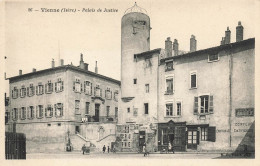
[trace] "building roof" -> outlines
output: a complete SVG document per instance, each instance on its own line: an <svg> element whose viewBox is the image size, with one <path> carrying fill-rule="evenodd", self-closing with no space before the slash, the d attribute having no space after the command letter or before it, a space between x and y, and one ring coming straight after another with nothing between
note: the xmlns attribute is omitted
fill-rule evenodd
<svg viewBox="0 0 260 166"><path fill-rule="evenodd" d="M252 38L245 40L228 44L226 44L218 46L205 49L192 52L190 52L183 54L175 56L169 57L160 60L163 61L164 61L172 59L178 59L182 57L187 57L199 55L204 54L214 54L218 52L223 50L230 49L238 48L242 46L251 45L254 47L255 47L255 38Z"/></svg>
<svg viewBox="0 0 260 166"><path fill-rule="evenodd" d="M144 52L136 54L134 54L134 58L138 57L152 55L150 54L156 53L160 53L161 49L162 48L158 48L156 49L155 49Z"/></svg>
<svg viewBox="0 0 260 166"><path fill-rule="evenodd" d="M104 79L106 80L120 85L121 83L120 81L109 77L92 72L72 65L63 65L65 66L60 66L37 71L35 72L28 73L21 75L16 76L8 78L10 80L10 84L11 83L17 80L32 76L49 72L53 71L62 70L72 70L80 72L84 74L93 76L99 78Z"/></svg>
<svg viewBox="0 0 260 166"><path fill-rule="evenodd" d="M125 15L129 13L135 13L135 12L139 13L143 13L147 15L147 11L144 9L138 6L136 2L135 2L134 6L131 7L126 10L124 14Z"/></svg>

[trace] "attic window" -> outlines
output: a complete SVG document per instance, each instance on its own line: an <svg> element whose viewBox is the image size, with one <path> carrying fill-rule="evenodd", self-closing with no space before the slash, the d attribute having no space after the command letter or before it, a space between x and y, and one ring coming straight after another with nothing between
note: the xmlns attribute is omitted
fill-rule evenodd
<svg viewBox="0 0 260 166"><path fill-rule="evenodd" d="M208 55L208 62L212 62L220 60L219 59L219 55L217 54L212 54Z"/></svg>

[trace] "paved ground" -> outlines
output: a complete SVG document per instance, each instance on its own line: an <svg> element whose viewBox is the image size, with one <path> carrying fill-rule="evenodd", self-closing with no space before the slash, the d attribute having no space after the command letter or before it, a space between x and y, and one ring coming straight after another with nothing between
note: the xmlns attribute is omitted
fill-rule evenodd
<svg viewBox="0 0 260 166"><path fill-rule="evenodd" d="M43 153L35 153L27 154L27 159L73 159L77 158L82 159L96 159L103 159L109 158L111 159L115 158L116 159L120 158L123 159L139 159L144 157L143 154L131 153L133 154L121 153L117 153L115 154L111 153L107 154L109 153L102 154L104 153L94 153L87 155L83 155L82 153L78 152L69 152L65 153L58 153L60 154L55 153L51 154ZM147 157L144 158L150 158L155 159L157 158L160 159L209 159L216 158L220 157L220 154L182 154L184 153L178 154L160 154L156 153L158 154L151 154Z"/></svg>

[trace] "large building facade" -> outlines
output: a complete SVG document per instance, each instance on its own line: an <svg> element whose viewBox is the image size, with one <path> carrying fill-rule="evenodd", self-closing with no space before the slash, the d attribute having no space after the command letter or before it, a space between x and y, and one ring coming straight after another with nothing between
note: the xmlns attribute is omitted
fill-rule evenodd
<svg viewBox="0 0 260 166"><path fill-rule="evenodd" d="M45 151L54 150L63 151L69 143L74 150L79 150L83 144L90 145L94 148L99 149L104 145L111 146L111 142L115 142L115 128L118 118L118 101L120 89L120 81L101 75L97 73L97 67L95 72L88 71L88 64L84 63L82 54L80 64L78 67L71 65L63 65L62 60L60 66L54 68L54 60L52 63L52 67L48 69L39 71L34 70L32 73L23 74L20 70L20 75L15 77L9 78L10 86L10 101L11 121L8 122L9 126L8 130L26 134L27 142L27 149L29 152L36 151Z"/></svg>
<svg viewBox="0 0 260 166"><path fill-rule="evenodd" d="M254 70L255 42L254 38L243 40L243 27L240 21L237 27L236 36L236 42L232 43L230 39L231 33L228 27L224 37L220 44L222 45L202 50L197 50L196 46L197 42L194 35L191 36L190 43L190 51L186 52L178 50L178 41L175 39L173 43L169 37L165 42L165 49L156 49L150 50L150 21L149 17L143 9L136 5L128 9L122 19L122 43L121 89L122 95L120 109L121 117L117 126L117 137L118 149L122 151L136 151L141 150L144 144L149 151L163 151L168 149L169 143L177 151L186 151L190 150L203 151L230 151L247 149L254 152Z"/></svg>

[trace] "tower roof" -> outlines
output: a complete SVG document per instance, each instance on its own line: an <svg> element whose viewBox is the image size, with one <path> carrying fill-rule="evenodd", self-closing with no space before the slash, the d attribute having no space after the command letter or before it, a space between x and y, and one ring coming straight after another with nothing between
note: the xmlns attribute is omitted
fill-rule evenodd
<svg viewBox="0 0 260 166"><path fill-rule="evenodd" d="M127 9L124 14L133 13L135 12L147 14L147 11L144 9L138 6L136 2L135 3L133 7L132 5L132 7Z"/></svg>

